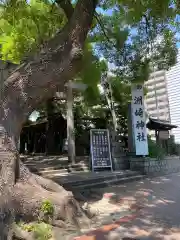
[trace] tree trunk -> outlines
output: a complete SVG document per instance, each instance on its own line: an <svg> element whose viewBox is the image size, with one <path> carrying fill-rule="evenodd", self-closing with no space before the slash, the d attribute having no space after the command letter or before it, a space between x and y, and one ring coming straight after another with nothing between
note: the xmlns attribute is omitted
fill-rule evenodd
<svg viewBox="0 0 180 240"><path fill-rule="evenodd" d="M37 217L40 212L42 201L49 199L53 204L55 209L54 218L64 220L68 219L75 224L79 225L76 216L84 215L72 194L66 191L61 187L49 180L44 179L30 173L28 169L21 163L19 169L19 157L17 153L17 144L22 126L32 111L42 102L53 96L56 90L57 86L63 90L65 84L68 80L73 79L81 67L81 61L83 54L83 49L87 34L91 26L95 8L97 4L98 0L79 0L73 12L62 6L69 20L66 26L52 39L46 45L43 50L34 56L30 56L23 64L16 69L8 64L5 73L0 76L1 95L0 96L0 161L1 159L0 173L0 239L5 240L11 240L10 231L14 217L29 220ZM62 2L67 6L66 3L71 1L60 1L60 6Z"/></svg>
<svg viewBox="0 0 180 240"><path fill-rule="evenodd" d="M5 240L9 238L11 239L9 235L10 233L12 223L14 220L15 215L14 214L14 206L12 198L12 194L16 181L19 176L19 171L18 162L16 162L17 155L15 142L14 139L13 135L10 135L14 132L12 131L7 132L4 126L0 122L0 159L1 163L0 168L0 235L1 239L5 239Z"/></svg>
<svg viewBox="0 0 180 240"><path fill-rule="evenodd" d="M75 144L74 127L74 123L73 106L73 96L72 81L69 81L67 87L67 100L66 98L67 104L67 131L68 149L68 160L73 164L75 164Z"/></svg>
<svg viewBox="0 0 180 240"><path fill-rule="evenodd" d="M55 152L55 144L54 127L53 121L54 119L54 109L53 98L51 98L47 100L46 104L47 120L47 124L46 141L46 153L49 154L54 154Z"/></svg>
<svg viewBox="0 0 180 240"><path fill-rule="evenodd" d="M14 220L19 221L23 221L28 222L37 220L42 214L41 208L44 201L49 201L53 205L54 211L52 218L52 224L57 220L68 222L74 225L78 228L81 228L79 217L84 220L81 222L89 224L87 218L77 202L74 197L72 193L65 190L64 188L52 181L31 173L24 165L24 164L20 162L20 168L17 167L17 162L18 156L16 152L7 148L5 149L1 148L0 156L2 161L1 166L1 176L0 181L1 192L0 205L1 209L0 220L0 239L4 240L12 238L8 235L11 234L11 227Z"/></svg>

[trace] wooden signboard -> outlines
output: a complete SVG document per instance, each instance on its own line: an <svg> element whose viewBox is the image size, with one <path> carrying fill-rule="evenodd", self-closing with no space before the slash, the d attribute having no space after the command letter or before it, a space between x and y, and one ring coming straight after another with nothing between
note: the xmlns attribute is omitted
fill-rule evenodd
<svg viewBox="0 0 180 240"><path fill-rule="evenodd" d="M90 138L91 150L92 168L93 172L95 169L102 168L110 168L112 171L112 163L110 147L109 131L106 129L91 129L90 132Z"/></svg>

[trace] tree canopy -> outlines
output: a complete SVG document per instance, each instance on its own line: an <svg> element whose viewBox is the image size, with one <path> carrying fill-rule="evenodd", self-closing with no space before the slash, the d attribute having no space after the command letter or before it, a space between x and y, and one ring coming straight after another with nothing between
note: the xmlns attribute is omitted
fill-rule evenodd
<svg viewBox="0 0 180 240"><path fill-rule="evenodd" d="M51 3L47 1L47 2L32 0L28 3L25 1L14 1L8 2L1 7L0 32L1 36L0 40L2 60L8 60L15 63L21 63L22 59L33 51L37 50L40 46L42 44L54 35L58 29L59 29L64 25L66 20L62 10L56 7L52 7Z"/></svg>
<svg viewBox="0 0 180 240"><path fill-rule="evenodd" d="M84 82L88 86L81 99L81 107L84 106L83 114L90 113L86 109L91 107L91 116L99 115L103 115L102 111L108 107L101 95L98 86L103 72L107 74L109 70L115 75L109 79L113 91L113 98L119 116L126 115L127 107L130 97L130 82L143 82L147 80L150 72L159 69L167 69L176 62L177 49L176 44L177 43L176 34L178 30L179 13L178 2L153 0L146 1L140 0L135 1L131 0L127 1L123 0L110 0L106 1L99 1L94 16L93 24L87 37L81 70L75 77L76 81ZM67 9L72 11L77 1L73 1L70 9L70 1L66 1L66 9L64 9L58 0L54 2L41 0L32 0L28 1L22 0L14 1L10 0L1 4L0 35L0 43L1 47L0 51L2 60L7 60L16 64L20 64L27 57L45 46L49 39L53 38L57 32L62 30L68 20ZM111 63L111 69L107 68L107 63ZM103 57L107 62L99 60ZM93 105L100 106L92 108Z"/></svg>
<svg viewBox="0 0 180 240"><path fill-rule="evenodd" d="M100 82L102 72L109 72L106 62L100 60L101 57L105 58L107 62L111 63L111 71L115 77L111 78L110 82L113 87L113 96L116 103L121 103L121 110L123 103L127 107L128 98L130 93L126 94L124 91L131 82L142 82L147 80L150 72L159 69L166 69L173 65L176 61L177 50L176 43L177 43L176 34L178 30L179 13L178 2L163 1L155 0L146 1L140 0L135 1L131 0L127 1L123 0L110 0L106 1L100 1L96 9L92 26L86 41L81 70L75 77L76 81L81 81L87 84L88 88L85 91L83 98L86 106L102 104L102 98L99 91L98 85ZM15 1L10 0L1 4L0 35L0 43L1 47L0 51L2 60L9 61L19 65L27 57L45 46L49 39L53 38L56 33L62 29L68 21L67 17L59 1L54 2L41 0L33 0L27 1L23 0ZM72 11L77 1L72 1ZM69 1L66 1L67 6Z"/></svg>
<svg viewBox="0 0 180 240"><path fill-rule="evenodd" d="M54 1L38 0L2 0L0 6L0 51L1 59L7 61L8 77L1 76L0 107L1 116L0 121L0 150L1 165L0 184L2 196L0 207L2 211L2 221L0 221L1 239L8 239L10 227L16 216L22 216L23 221L28 219L37 220L44 199L49 199L55 207L54 217L77 224L75 216L79 216L80 208L73 197L68 195L65 190L55 183L32 174L22 163L18 164L17 143L23 123L29 114L43 101L53 96L57 89L64 90L64 85L71 79L82 80L88 84L89 99L94 100L98 94L97 87L101 74L107 71L100 59L104 58L106 62L111 63L111 71L115 76L109 79L114 89L114 97L119 101L126 99L125 89L133 82L145 81L148 77L149 72L157 68L167 68L176 62L176 35L179 25L179 0L72 0L58 0ZM14 66L10 63L15 63L18 67ZM12 207L8 203L14 203Z"/></svg>
<svg viewBox="0 0 180 240"><path fill-rule="evenodd" d="M132 0L110 0L106 1L100 1L96 9L92 26L86 41L84 55L81 68L81 72L75 76L76 81L82 81L88 85L83 98L86 106L102 104L102 98L99 93L98 84L101 78L101 73L109 71L104 61L100 61L101 57L105 58L107 62L111 63L113 75L116 77L110 78L113 89L113 97L118 106L121 106L121 111L125 112L129 99L130 93L125 91L131 82L142 82L147 80L150 72L159 69L166 69L173 65L176 61L177 50L176 43L176 34L178 30L178 13L178 2L154 0L145 1L141 0L134 1ZM2 60L7 60L16 64L20 64L27 56L35 53L37 49L45 46L48 40L64 27L68 20L66 15L58 1L54 2L49 1L33 0L28 1L22 0L17 1L6 1L1 5L0 34L1 56ZM72 1L72 9L78 1Z"/></svg>
<svg viewBox="0 0 180 240"><path fill-rule="evenodd" d="M92 27L87 39L88 44L91 44L93 52L99 57L105 57L107 61L113 63L117 68L117 72L123 77L128 78L128 80L146 80L146 77L142 75L147 73L147 64L153 59L154 64L161 68L166 68L175 63L176 55L176 42L175 35L178 30L178 26L179 20L178 16L179 12L178 5L178 1L162 0L139 0L135 1L131 0L100 0L95 12ZM1 6L0 34L1 56L2 59L11 61L15 63L20 63L27 56L31 53L35 52L59 31L63 28L67 20L66 16L62 10L61 6L58 1L54 2L41 0L32 0L28 1L22 0L14 1L5 1ZM86 73L85 79L91 78L91 82L93 77L92 70L90 76ZM72 1L74 5L78 1ZM86 69L89 63L85 66L82 66Z"/></svg>

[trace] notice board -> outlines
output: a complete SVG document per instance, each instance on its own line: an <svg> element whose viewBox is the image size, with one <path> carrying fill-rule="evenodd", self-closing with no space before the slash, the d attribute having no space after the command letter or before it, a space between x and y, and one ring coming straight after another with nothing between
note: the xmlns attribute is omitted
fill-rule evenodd
<svg viewBox="0 0 180 240"><path fill-rule="evenodd" d="M109 133L108 129L91 129L90 132L90 138L91 150L92 168L93 171L98 168L111 168L112 171L112 163L110 146L110 142Z"/></svg>

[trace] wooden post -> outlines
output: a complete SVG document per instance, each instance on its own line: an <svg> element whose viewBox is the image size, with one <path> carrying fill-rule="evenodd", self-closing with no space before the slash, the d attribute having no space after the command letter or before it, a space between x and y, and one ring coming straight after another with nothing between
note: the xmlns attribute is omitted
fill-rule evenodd
<svg viewBox="0 0 180 240"><path fill-rule="evenodd" d="M54 154L55 151L54 150L55 146L53 145L55 145L54 132L53 120L54 110L54 102L53 104L54 99L52 98L51 98L47 100L46 103L47 120L46 137L46 154ZM42 137L41 135L40 137Z"/></svg>
<svg viewBox="0 0 180 240"><path fill-rule="evenodd" d="M72 85L72 81L69 81L67 87L67 131L68 149L68 158L69 162L73 163L74 165L75 161L75 143L74 128L74 124L73 107L73 96Z"/></svg>

